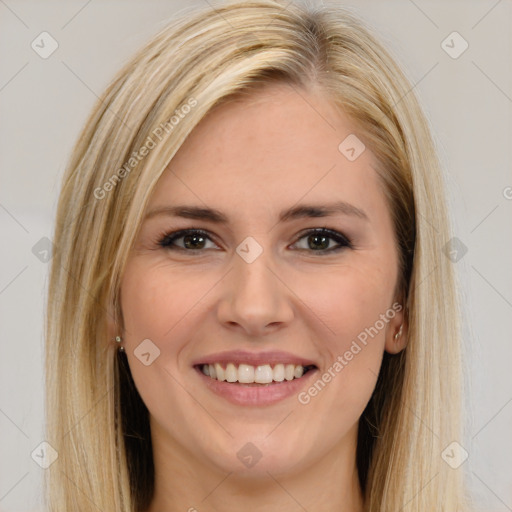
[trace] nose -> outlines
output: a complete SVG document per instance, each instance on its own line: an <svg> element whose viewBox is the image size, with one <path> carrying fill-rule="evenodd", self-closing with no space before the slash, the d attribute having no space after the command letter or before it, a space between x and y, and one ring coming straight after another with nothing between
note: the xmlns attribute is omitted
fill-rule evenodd
<svg viewBox="0 0 512 512"><path fill-rule="evenodd" d="M222 295L217 312L219 322L230 329L241 330L247 335L256 337L265 335L275 331L290 323L294 315L293 306L293 293L273 263L272 258L264 251L256 260L249 263L235 253L233 260L233 267L223 280Z"/></svg>

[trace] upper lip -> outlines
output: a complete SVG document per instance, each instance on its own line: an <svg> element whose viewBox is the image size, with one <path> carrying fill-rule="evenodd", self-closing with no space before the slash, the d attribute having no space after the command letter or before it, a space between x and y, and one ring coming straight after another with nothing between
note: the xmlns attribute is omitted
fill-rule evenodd
<svg viewBox="0 0 512 512"><path fill-rule="evenodd" d="M312 360L306 359L287 352L280 351L251 352L243 350L233 350L231 351L225 351L212 354L202 357L193 362L193 366L204 364L211 364L220 363L246 364L256 366L267 364L292 364L305 366L316 365Z"/></svg>

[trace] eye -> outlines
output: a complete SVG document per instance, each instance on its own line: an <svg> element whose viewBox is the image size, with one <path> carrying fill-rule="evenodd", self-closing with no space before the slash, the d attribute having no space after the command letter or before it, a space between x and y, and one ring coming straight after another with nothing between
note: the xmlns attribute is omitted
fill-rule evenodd
<svg viewBox="0 0 512 512"><path fill-rule="evenodd" d="M209 247L205 247L207 241L213 242L205 231L194 229L189 229L187 230L182 230L172 233L166 234L162 237L160 239L158 243L162 247L173 250L192 251L200 250ZM183 247L176 244L177 240L181 244L183 244Z"/></svg>
<svg viewBox="0 0 512 512"><path fill-rule="evenodd" d="M218 247L212 240L208 233L202 230L196 229L187 229L165 234L159 238L158 243L161 247L171 250L176 250L189 252ZM341 233L327 228L315 228L305 232L294 245L296 246L300 240L305 239L307 247L299 247L300 250L307 250L318 253L330 253L335 252L344 248L353 248L351 241ZM333 240L337 245L331 248L330 246ZM207 247L208 242L212 243L215 247Z"/></svg>
<svg viewBox="0 0 512 512"><path fill-rule="evenodd" d="M330 253L338 251L345 248L353 248L351 241L341 233L327 228L316 228L306 231L299 239L299 241L305 238L307 246L299 249L320 253ZM330 246L331 241L335 241L338 246L330 247Z"/></svg>

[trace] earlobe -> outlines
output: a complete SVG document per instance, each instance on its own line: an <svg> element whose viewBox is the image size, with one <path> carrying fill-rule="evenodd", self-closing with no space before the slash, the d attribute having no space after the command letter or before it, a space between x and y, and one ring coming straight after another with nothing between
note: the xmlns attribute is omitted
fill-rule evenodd
<svg viewBox="0 0 512 512"><path fill-rule="evenodd" d="M392 322L391 321L387 333L386 331L385 351L391 354L397 354L406 348L408 337L408 328L407 315L403 311L396 315Z"/></svg>

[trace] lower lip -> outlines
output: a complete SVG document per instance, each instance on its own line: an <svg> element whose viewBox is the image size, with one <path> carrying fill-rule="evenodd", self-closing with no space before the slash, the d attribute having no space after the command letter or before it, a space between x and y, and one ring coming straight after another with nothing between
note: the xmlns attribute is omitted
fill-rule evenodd
<svg viewBox="0 0 512 512"><path fill-rule="evenodd" d="M270 405L290 397L299 393L316 373L319 370L316 368L307 372L303 377L294 379L290 381L274 382L267 385L249 386L238 383L229 383L225 381L219 381L204 374L199 367L195 367L195 369L209 389L216 394L237 405L254 406L261 406Z"/></svg>

